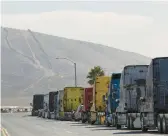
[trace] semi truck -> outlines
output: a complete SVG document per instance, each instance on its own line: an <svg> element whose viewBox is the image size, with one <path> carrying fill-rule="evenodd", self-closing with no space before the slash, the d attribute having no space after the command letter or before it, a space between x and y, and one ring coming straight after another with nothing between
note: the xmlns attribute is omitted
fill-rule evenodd
<svg viewBox="0 0 168 136"><path fill-rule="evenodd" d="M57 92L54 96L54 119L58 119L59 111L59 90L58 93Z"/></svg>
<svg viewBox="0 0 168 136"><path fill-rule="evenodd" d="M85 123L86 121L90 122L89 119L89 114L91 106L91 103L93 99L93 87L88 87L90 88L85 88L83 94L83 101L82 110L81 117L82 123Z"/></svg>
<svg viewBox="0 0 168 136"><path fill-rule="evenodd" d="M93 89L93 98L92 105L90 109L90 120L91 124L104 124L105 118L105 110L106 104L104 103L106 95L107 91L108 93L108 88L110 80L110 77L108 76L100 76L96 78Z"/></svg>
<svg viewBox="0 0 168 136"><path fill-rule="evenodd" d="M64 90L60 90L59 89L58 94L55 95L54 100L54 110L55 116L53 117L57 120L61 119L61 116L63 119L63 115L59 112L63 112L63 96Z"/></svg>
<svg viewBox="0 0 168 136"><path fill-rule="evenodd" d="M59 91L54 91L56 92L49 92L49 93L44 95L44 104L43 108L44 106L42 116L44 118L48 118L49 119L54 118L55 114L54 113L54 98L56 94L57 96L58 92Z"/></svg>
<svg viewBox="0 0 168 136"><path fill-rule="evenodd" d="M143 97L141 97L141 106L140 110L141 116L140 115L141 121L141 127L142 131L146 131L149 129L155 129L157 128L159 133L168 133L168 57L162 57L158 58L153 58L149 66L147 75L146 80L146 89L145 96Z"/></svg>
<svg viewBox="0 0 168 136"><path fill-rule="evenodd" d="M120 89L119 91L120 85L120 81L121 73L113 73L111 77L110 83L109 87L108 92L106 103L106 117L105 122L106 126L115 126L115 115L116 107L117 109L119 103L118 103L120 95Z"/></svg>
<svg viewBox="0 0 168 136"><path fill-rule="evenodd" d="M33 107L32 108L31 115L34 116L38 116L39 112L39 110L43 109L43 105L44 95L42 94L36 94L34 95L33 96L33 102L29 104Z"/></svg>
<svg viewBox="0 0 168 136"><path fill-rule="evenodd" d="M145 94L145 89L146 77L148 69L148 65L128 65L130 66L125 66L122 72L120 82L120 94L119 105L116 110L116 114L115 119L116 123L115 124L117 129L119 129L123 126L127 127L127 129L141 128L140 119L140 97L144 96Z"/></svg>
<svg viewBox="0 0 168 136"><path fill-rule="evenodd" d="M64 114L64 120L73 120L74 118L74 111L76 111L79 105L83 104L83 94L84 88L82 87L65 87L64 90L64 94L63 101L64 111L63 116Z"/></svg>

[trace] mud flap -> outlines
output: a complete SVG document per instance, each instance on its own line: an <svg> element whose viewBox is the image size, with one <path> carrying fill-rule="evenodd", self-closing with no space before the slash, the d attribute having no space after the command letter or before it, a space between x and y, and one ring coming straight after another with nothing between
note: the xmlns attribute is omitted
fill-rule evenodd
<svg viewBox="0 0 168 136"><path fill-rule="evenodd" d="M141 124L140 117L138 117L134 120L133 125L134 123L134 128L136 128L140 129L141 128Z"/></svg>

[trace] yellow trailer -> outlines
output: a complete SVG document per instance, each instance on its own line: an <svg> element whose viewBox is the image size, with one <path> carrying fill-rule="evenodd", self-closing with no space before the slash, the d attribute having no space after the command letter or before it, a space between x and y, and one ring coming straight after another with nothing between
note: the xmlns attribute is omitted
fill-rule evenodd
<svg viewBox="0 0 168 136"><path fill-rule="evenodd" d="M70 119L71 121L72 117L72 111L76 111L79 105L83 103L83 94L84 88L80 87L65 87L64 90L63 105L64 103L64 117L69 120Z"/></svg>
<svg viewBox="0 0 168 136"><path fill-rule="evenodd" d="M110 77L108 76L99 76L101 77L97 77L94 85L93 94L93 102L90 112L91 110L91 124L95 124L93 123L97 122L97 124L103 124L105 119L105 109L106 105L104 101L104 100L106 96L107 91L108 93L108 88L110 81Z"/></svg>

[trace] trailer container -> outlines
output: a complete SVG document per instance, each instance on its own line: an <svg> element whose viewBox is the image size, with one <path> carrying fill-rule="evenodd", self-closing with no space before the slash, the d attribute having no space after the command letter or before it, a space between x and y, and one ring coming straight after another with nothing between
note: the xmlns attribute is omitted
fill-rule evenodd
<svg viewBox="0 0 168 136"><path fill-rule="evenodd" d="M64 90L63 105L64 103L64 119L67 120L72 120L74 117L74 111L76 111L79 105L80 105L84 102L82 101L83 99L83 94L84 88L80 87L65 87Z"/></svg>
<svg viewBox="0 0 168 136"><path fill-rule="evenodd" d="M152 60L148 69L148 71L146 79L146 89L145 96L143 97L141 97L141 106L140 110L141 114L141 127L142 131L146 131L149 129L155 129L157 128L159 133L168 133L168 57L159 57L161 58L156 58Z"/></svg>

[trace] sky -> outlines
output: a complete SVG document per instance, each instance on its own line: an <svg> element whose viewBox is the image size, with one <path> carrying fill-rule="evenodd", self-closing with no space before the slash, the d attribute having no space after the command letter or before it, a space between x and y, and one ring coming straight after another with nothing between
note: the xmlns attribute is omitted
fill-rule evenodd
<svg viewBox="0 0 168 136"><path fill-rule="evenodd" d="M87 1L83 2L71 1L45 1L35 1L37 2L29 1L25 2L21 1L7 1L3 0L1 7L2 7L1 14L2 22L2 26L20 29L30 29L39 32L72 39L87 41L101 44L120 49L141 54L152 58L157 57L164 56L168 56L168 1L155 1L151 2L139 1L134 2L132 1L127 2L125 1L93 1L91 2Z"/></svg>

